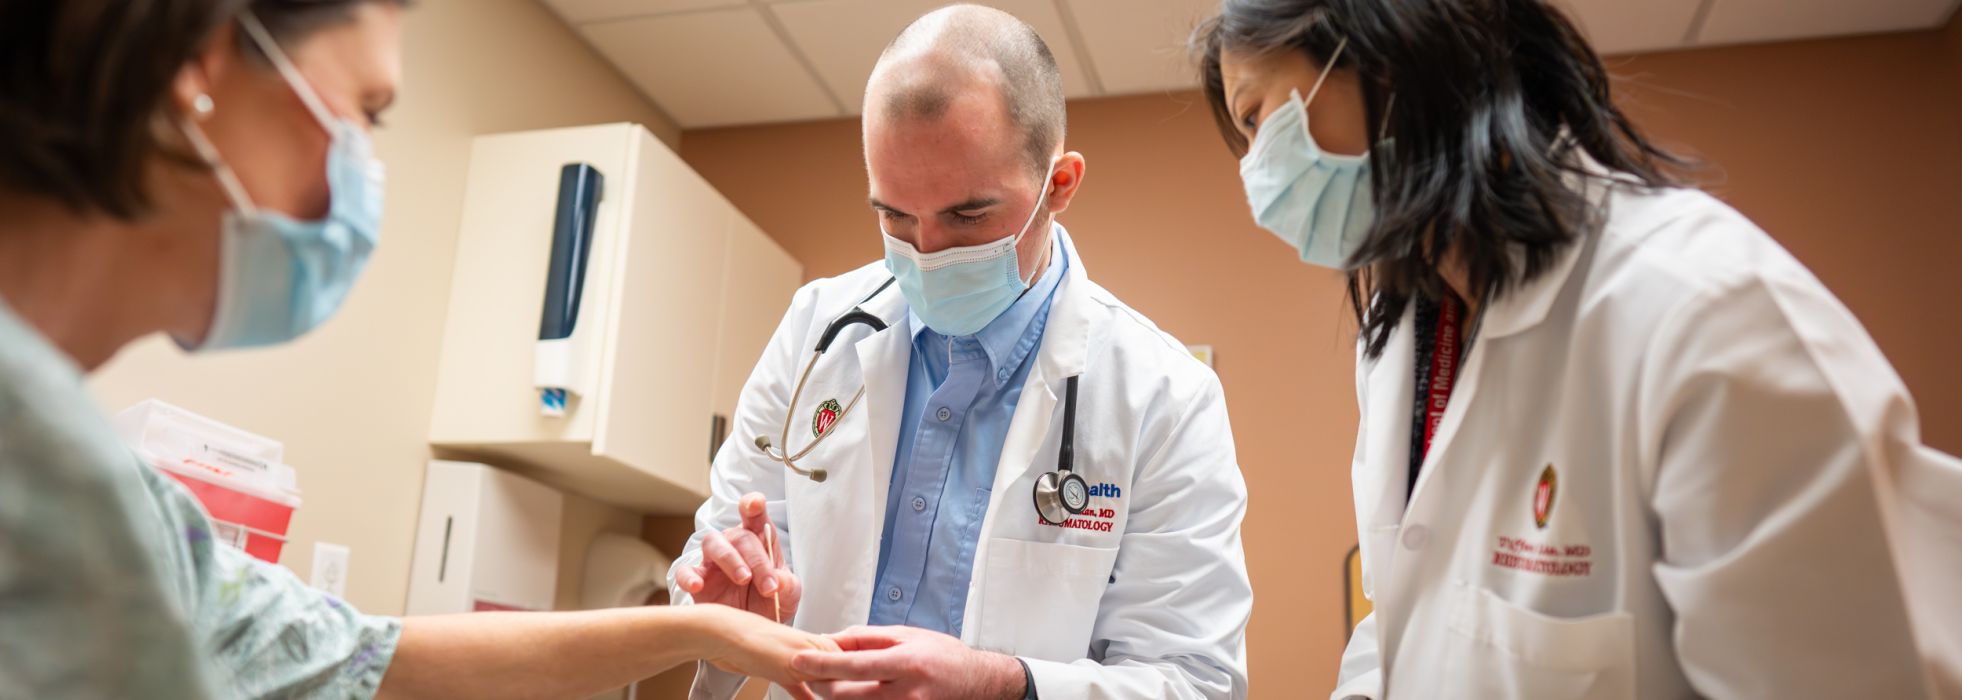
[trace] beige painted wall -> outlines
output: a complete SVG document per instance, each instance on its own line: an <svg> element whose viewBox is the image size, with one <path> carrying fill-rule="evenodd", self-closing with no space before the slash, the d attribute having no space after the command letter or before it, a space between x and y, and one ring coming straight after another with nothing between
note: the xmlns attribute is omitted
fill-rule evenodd
<svg viewBox="0 0 1962 700"><path fill-rule="evenodd" d="M1355 432L1352 335L1338 275L1301 265L1282 244L1250 223L1235 161L1222 149L1204 103L1193 93L1073 102L1070 145L1089 160L1084 190L1062 221L1071 228L1092 276L1186 342L1214 344L1251 496L1244 537L1257 599L1249 640L1254 698L1309 697L1331 686L1343 641L1342 557L1356 540L1347 470ZM1665 143L1687 147L1713 163L1711 188L1767 228L1838 293L1875 336L1918 398L1929 443L1962 453L1962 374L1954 371L1952 347L1962 346L1962 279L1951 271L1962 249L1962 109L1962 29L1951 29L1947 47L1937 32L1673 53L1613 61L1639 119ZM684 136L682 156L817 276L836 275L882 254L875 220L864 204L865 182L856 120L691 132ZM649 536L678 538L686 524L650 521Z"/></svg>
<svg viewBox="0 0 1962 700"><path fill-rule="evenodd" d="M307 577L315 540L350 545L352 552L347 598L357 606L373 613L402 613L425 462L429 456L426 438L471 137L486 133L622 121L642 122L671 145L679 139L677 127L535 0L422 0L406 15L405 90L376 138L379 154L390 168L382 246L342 312L322 329L290 347L204 358L188 358L160 338L133 347L94 377L91 385L106 408L116 410L145 397L157 397L283 441L298 473L305 503L298 512L282 562ZM559 598L563 607L575 597L584 544L599 529L638 533L636 515L573 497L567 503Z"/></svg>

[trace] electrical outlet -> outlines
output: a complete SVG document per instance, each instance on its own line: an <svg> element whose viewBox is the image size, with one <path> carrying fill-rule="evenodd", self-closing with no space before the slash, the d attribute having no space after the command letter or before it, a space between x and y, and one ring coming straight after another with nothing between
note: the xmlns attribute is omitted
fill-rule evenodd
<svg viewBox="0 0 1962 700"><path fill-rule="evenodd" d="M324 542L316 542L311 570L311 586L339 598L344 598L349 565L350 549L346 546Z"/></svg>

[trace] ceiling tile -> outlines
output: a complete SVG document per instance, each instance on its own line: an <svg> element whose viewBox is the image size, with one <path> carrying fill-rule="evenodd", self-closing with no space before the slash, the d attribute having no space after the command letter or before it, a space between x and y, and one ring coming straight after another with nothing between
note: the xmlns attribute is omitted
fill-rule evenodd
<svg viewBox="0 0 1962 700"><path fill-rule="evenodd" d="M594 21L743 5L746 0L543 0L570 24L579 24Z"/></svg>
<svg viewBox="0 0 1962 700"><path fill-rule="evenodd" d="M685 128L811 119L840 116L831 101L752 7L728 10L699 12L581 25L580 31L648 96Z"/></svg>
<svg viewBox="0 0 1962 700"><path fill-rule="evenodd" d="M1699 45L1723 44L1794 39L1932 28L1942 25L1956 6L1955 0L1716 0L1697 41Z"/></svg>
<svg viewBox="0 0 1962 700"><path fill-rule="evenodd" d="M1083 39L1087 52L1107 94L1142 93L1196 87L1196 76L1186 48L1188 37L1199 22L1217 12L1219 0L1168 0L1146 3L1129 0L1068 0L1066 4Z"/></svg>
<svg viewBox="0 0 1962 700"><path fill-rule="evenodd" d="M1682 48L1702 0L1557 0L1577 20L1598 54L1622 54Z"/></svg>
<svg viewBox="0 0 1962 700"><path fill-rule="evenodd" d="M949 3L945 0L807 0L770 5L795 43L804 52L836 96L853 115L860 111L866 82L880 53L904 27L925 13ZM987 0L982 3L1011 13L1037 29L1056 57L1068 98L1094 96L1053 0Z"/></svg>

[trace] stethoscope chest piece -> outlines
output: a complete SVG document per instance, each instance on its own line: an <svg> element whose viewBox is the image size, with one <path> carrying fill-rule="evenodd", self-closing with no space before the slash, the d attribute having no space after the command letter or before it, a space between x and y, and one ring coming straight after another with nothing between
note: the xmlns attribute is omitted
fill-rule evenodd
<svg viewBox="0 0 1962 700"><path fill-rule="evenodd" d="M1089 497L1087 484L1082 478L1071 471L1057 470L1040 475L1036 480L1034 492L1034 503L1039 516L1046 522L1057 525L1064 523L1069 516L1079 514L1086 509Z"/></svg>

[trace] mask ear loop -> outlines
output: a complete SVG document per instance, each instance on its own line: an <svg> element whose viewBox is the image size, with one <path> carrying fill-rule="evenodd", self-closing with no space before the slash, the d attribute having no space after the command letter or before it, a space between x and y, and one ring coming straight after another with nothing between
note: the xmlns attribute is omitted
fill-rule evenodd
<svg viewBox="0 0 1962 700"><path fill-rule="evenodd" d="M1339 41L1337 47L1328 60L1327 64L1312 87L1309 93L1303 101L1304 107L1310 104L1328 77L1333 71L1348 42L1346 36Z"/></svg>
<svg viewBox="0 0 1962 700"><path fill-rule="evenodd" d="M292 63L270 33L249 9L238 17L240 25L262 51L320 124L331 133L338 120L314 91L310 84Z"/></svg>
<svg viewBox="0 0 1962 700"><path fill-rule="evenodd" d="M1021 241L1028 233L1030 228L1043 210L1055 173L1056 161L1052 160L1051 164L1046 169L1041 192L1030 215L1010 246L1011 250L1018 248ZM1018 269L1017 278L1025 290L1033 282L1033 278L1029 279L1023 279Z"/></svg>
<svg viewBox="0 0 1962 700"><path fill-rule="evenodd" d="M251 216L257 213L256 207L252 202L235 173L224 161L213 144L196 124L188 118L180 118L178 122L181 130L206 166L211 169L221 188L240 215Z"/></svg>

